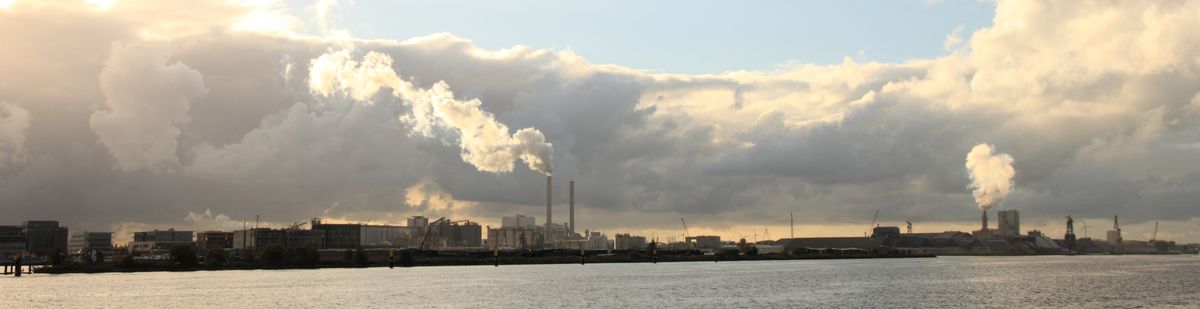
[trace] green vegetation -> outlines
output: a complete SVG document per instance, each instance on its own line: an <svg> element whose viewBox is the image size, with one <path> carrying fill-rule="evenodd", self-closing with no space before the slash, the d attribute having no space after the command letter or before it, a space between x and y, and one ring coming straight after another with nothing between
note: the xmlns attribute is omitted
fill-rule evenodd
<svg viewBox="0 0 1200 309"><path fill-rule="evenodd" d="M209 267L222 267L227 265L228 261L228 255L222 250L209 250L205 258L205 265Z"/></svg>
<svg viewBox="0 0 1200 309"><path fill-rule="evenodd" d="M172 261L184 267L190 267L197 264L197 254L192 245L186 244L177 244L170 248L169 254Z"/></svg>

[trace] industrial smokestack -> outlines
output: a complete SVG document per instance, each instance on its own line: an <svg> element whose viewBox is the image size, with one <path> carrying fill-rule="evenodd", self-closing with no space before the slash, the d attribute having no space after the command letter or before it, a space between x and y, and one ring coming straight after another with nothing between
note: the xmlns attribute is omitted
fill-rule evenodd
<svg viewBox="0 0 1200 309"><path fill-rule="evenodd" d="M552 192L551 188L552 184L552 176L547 174L546 191L546 216L545 231L546 239L550 240L551 231L552 215L551 209L552 201L551 203Z"/></svg>
<svg viewBox="0 0 1200 309"><path fill-rule="evenodd" d="M569 224L568 228L569 234L574 234L575 228L574 198L575 194L574 193L574 182L573 180L569 182L569 194L570 198L569 207Z"/></svg>
<svg viewBox="0 0 1200 309"><path fill-rule="evenodd" d="M988 229L988 223L987 212L988 211L984 210L982 212L982 227L981 231L987 231Z"/></svg>

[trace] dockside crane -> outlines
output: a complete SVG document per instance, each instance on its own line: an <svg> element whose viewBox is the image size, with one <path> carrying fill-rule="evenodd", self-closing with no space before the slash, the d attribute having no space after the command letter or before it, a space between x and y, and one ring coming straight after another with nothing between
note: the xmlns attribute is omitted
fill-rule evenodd
<svg viewBox="0 0 1200 309"><path fill-rule="evenodd" d="M690 238L690 234L689 236L688 230L685 219L684 218L680 218L683 229L685 239L683 240L688 243L689 251L691 248L691 241L687 239Z"/></svg>
<svg viewBox="0 0 1200 309"><path fill-rule="evenodd" d="M432 227L446 220L446 217L442 217L426 226L425 234L419 248L423 251L426 250L426 244L429 239L431 232Z"/></svg>
<svg viewBox="0 0 1200 309"><path fill-rule="evenodd" d="M912 223L909 221L905 221L907 226L907 234L911 235L912 233Z"/></svg>
<svg viewBox="0 0 1200 309"><path fill-rule="evenodd" d="M864 232L864 237L868 237L871 233L873 229L876 225L879 212L878 208L874 214L871 223L866 232Z"/></svg>
<svg viewBox="0 0 1200 309"><path fill-rule="evenodd" d="M1157 238L1157 234L1159 222L1157 220L1155 223L1155 227L1152 238L1151 239L1149 242L1150 244L1154 244L1156 242Z"/></svg>

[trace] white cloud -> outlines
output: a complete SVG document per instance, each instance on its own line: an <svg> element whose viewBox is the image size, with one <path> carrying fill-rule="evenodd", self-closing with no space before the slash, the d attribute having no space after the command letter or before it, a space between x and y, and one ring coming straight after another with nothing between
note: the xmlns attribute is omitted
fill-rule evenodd
<svg viewBox="0 0 1200 309"><path fill-rule="evenodd" d="M0 172L19 164L24 163L27 155L25 147L26 139L26 132L30 126L31 118L29 111L18 105L8 102L0 101Z"/></svg>
<svg viewBox="0 0 1200 309"><path fill-rule="evenodd" d="M148 45L115 43L100 75L99 80L106 99L105 109L97 111L91 115L90 126L100 140L109 150L122 170L131 171L139 169L170 170L177 168L176 145L181 132L178 125L191 121L188 115L190 101L206 93L201 74L181 63L167 63L167 58L163 53Z"/></svg>
<svg viewBox="0 0 1200 309"><path fill-rule="evenodd" d="M396 207L441 199L474 205L463 216L487 218L540 209L545 179L514 166L518 158L538 169L553 162L556 181L578 180L580 213L603 214L594 227L646 229L687 216L706 230L729 230L729 222L766 222L789 210L807 221L839 226L859 225L876 209L933 227L975 218L962 155L984 140L1012 155L1017 189L1003 202L1036 223L1058 220L1065 214L1098 218L1118 213L1131 224L1159 218L1195 218L1200 153L1187 146L1200 144L1200 15L1200 2L998 2L995 24L972 33L951 34L947 56L885 64L850 58L836 65L790 64L771 72L741 71L704 75L663 74L587 62L585 55L519 46L491 51L448 33L401 41L296 36L296 20L276 0L242 5L203 3L185 13L158 2L129 1L104 10L13 5L0 22L1 33L0 96L23 105L34 124L0 123L0 154L23 153L21 168L1 171L0 205L15 216L61 215L68 225L117 222L178 223L178 214L205 208L232 218L252 217L256 213L286 213L280 223L315 216L362 218L379 214L418 214L426 208ZM254 14L266 14L270 31L235 31L230 28ZM27 27L44 21L69 21L70 27ZM1172 230L1163 235L1193 235Z"/></svg>

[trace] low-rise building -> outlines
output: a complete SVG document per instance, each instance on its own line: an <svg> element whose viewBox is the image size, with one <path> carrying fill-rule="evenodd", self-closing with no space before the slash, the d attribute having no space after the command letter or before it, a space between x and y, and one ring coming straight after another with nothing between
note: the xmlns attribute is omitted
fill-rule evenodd
<svg viewBox="0 0 1200 309"><path fill-rule="evenodd" d="M67 253L69 235L67 227L60 226L58 221L43 220L41 221L25 221L23 227L23 233L26 238L27 248L27 252L33 255L44 256L48 256L55 252Z"/></svg>
<svg viewBox="0 0 1200 309"><path fill-rule="evenodd" d="M233 232L233 247L237 249L253 250L260 251L268 247L276 245L288 248L301 248L308 247L320 249L326 247L324 241L327 238L324 230L281 229L261 228L251 228L253 229L243 230Z"/></svg>
<svg viewBox="0 0 1200 309"><path fill-rule="evenodd" d="M4 259L15 255L19 253L27 253L27 245L23 231L23 227L19 226L0 226L0 259Z"/></svg>
<svg viewBox="0 0 1200 309"><path fill-rule="evenodd" d="M112 232L89 232L85 231L83 232L75 233L71 235L68 246L68 252L72 254L82 254L87 249L95 250L107 255L111 255L115 251L112 239Z"/></svg>
<svg viewBox="0 0 1200 309"><path fill-rule="evenodd" d="M173 228L164 231L158 230L139 232L134 233L133 241L130 243L129 248L131 254L159 254L169 252L170 248L180 244L193 245L193 240L194 232L190 231L177 231Z"/></svg>
<svg viewBox="0 0 1200 309"><path fill-rule="evenodd" d="M203 250L219 250L230 249L234 247L234 232L214 231L207 231L196 234L196 248Z"/></svg>

